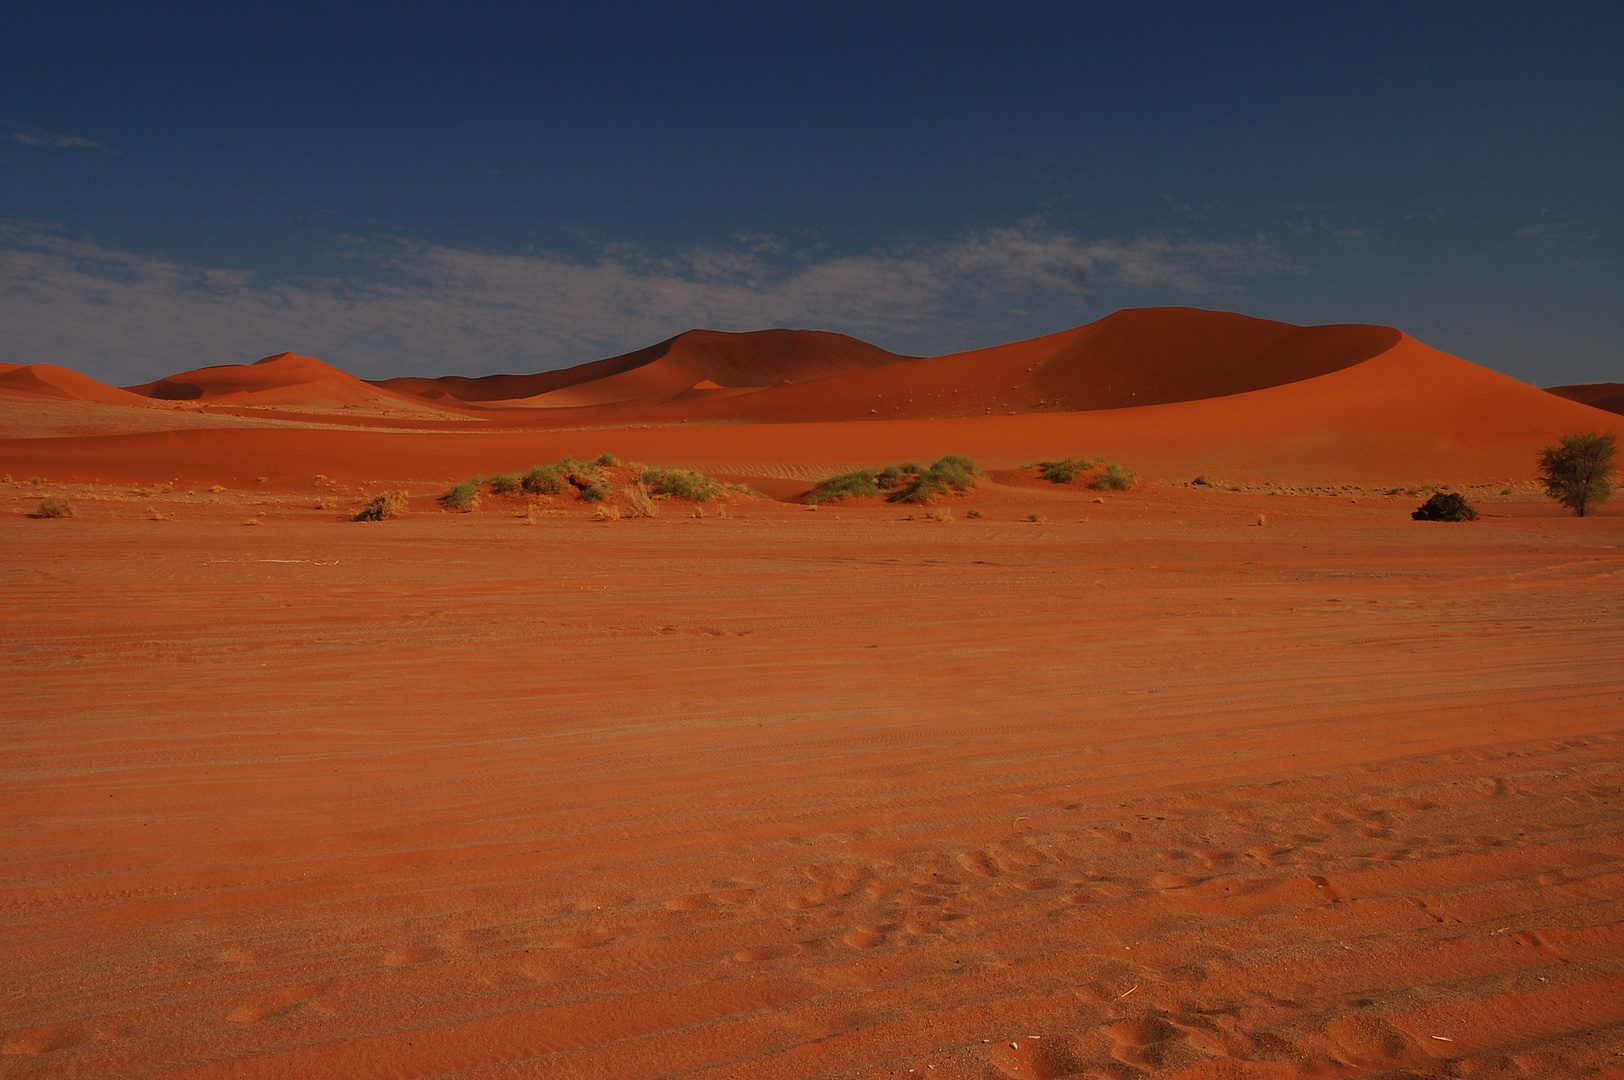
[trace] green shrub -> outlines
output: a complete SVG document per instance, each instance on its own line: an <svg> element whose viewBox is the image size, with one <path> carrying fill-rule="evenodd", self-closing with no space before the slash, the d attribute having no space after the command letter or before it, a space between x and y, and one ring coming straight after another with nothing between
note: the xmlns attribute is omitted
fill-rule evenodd
<svg viewBox="0 0 1624 1080"><path fill-rule="evenodd" d="M1479 515L1462 494L1457 492L1436 492L1424 504L1412 513L1412 519L1420 521L1438 521L1455 522L1476 520Z"/></svg>
<svg viewBox="0 0 1624 1080"><path fill-rule="evenodd" d="M616 456L609 452L603 452L591 463L595 466L602 467L617 467L621 465L621 460Z"/></svg>
<svg viewBox="0 0 1624 1080"><path fill-rule="evenodd" d="M695 470L687 469L647 469L639 478L655 495L702 502L724 494L725 488L720 482Z"/></svg>
<svg viewBox="0 0 1624 1080"><path fill-rule="evenodd" d="M907 483L887 496L888 501L895 502L927 504L934 498L952 493L962 493L976 487L976 478L984 475L974 462L960 455L947 455L937 461L928 469L916 472Z"/></svg>
<svg viewBox="0 0 1624 1080"><path fill-rule="evenodd" d="M69 518L77 516L75 509L69 501L65 498L53 495L44 497L36 510L31 516L38 518Z"/></svg>
<svg viewBox="0 0 1624 1080"><path fill-rule="evenodd" d="M875 496L883 493L877 483L877 472L873 470L860 470L828 478L816 485L809 494L806 501L813 506L825 501L837 501L852 497Z"/></svg>
<svg viewBox="0 0 1624 1080"><path fill-rule="evenodd" d="M469 512L479 505L480 497L480 478L474 478L462 482L449 489L440 496L438 501L444 508L461 512Z"/></svg>
<svg viewBox="0 0 1624 1080"><path fill-rule="evenodd" d="M493 494L509 494L520 489L522 482L521 475L513 473L496 474L490 478Z"/></svg>
<svg viewBox="0 0 1624 1080"><path fill-rule="evenodd" d="M1039 478L1058 484L1073 482L1078 474L1105 464L1107 459L1075 458L1070 456L1060 459L1045 460L1039 463Z"/></svg>
<svg viewBox="0 0 1624 1080"><path fill-rule="evenodd" d="M946 455L927 468L916 462L909 461L875 470L860 470L825 479L813 488L805 501L814 505L826 501L885 494L888 502L927 503L936 497L953 492L962 493L976 486L976 479L985 476L975 462L961 455Z"/></svg>
<svg viewBox="0 0 1624 1080"><path fill-rule="evenodd" d="M352 519L357 522L372 521L383 521L403 514L408 503L408 494L403 490L392 490L377 495Z"/></svg>
<svg viewBox="0 0 1624 1080"><path fill-rule="evenodd" d="M1194 478L1191 484L1198 486L1211 486L1211 482L1205 474L1201 474Z"/></svg>
<svg viewBox="0 0 1624 1080"><path fill-rule="evenodd" d="M1611 433L1590 432L1562 437L1558 446L1548 447L1542 451L1538 479L1550 497L1583 517L1590 504L1605 501L1611 494L1611 479L1616 470L1617 437Z"/></svg>
<svg viewBox="0 0 1624 1080"><path fill-rule="evenodd" d="M930 471L947 479L951 485L960 490L967 490L976 486L974 480L986 477L974 461L961 455L951 454L943 457L931 465Z"/></svg>
<svg viewBox="0 0 1624 1080"><path fill-rule="evenodd" d="M905 469L899 465L888 465L874 474L874 484L880 491L888 491L893 490L905 483L909 474L918 472L919 468Z"/></svg>
<svg viewBox="0 0 1624 1080"><path fill-rule="evenodd" d="M584 487L579 488L579 497L582 501L590 503L600 502L608 498L614 491L607 479L597 478Z"/></svg>
<svg viewBox="0 0 1624 1080"><path fill-rule="evenodd" d="M1090 486L1096 490L1130 490L1137 482L1137 474L1132 470L1112 462L1106 462L1104 471L1093 479Z"/></svg>
<svg viewBox="0 0 1624 1080"><path fill-rule="evenodd" d="M983 517L983 512L978 509L969 509L966 514L967 518L975 519L979 519Z"/></svg>
<svg viewBox="0 0 1624 1080"><path fill-rule="evenodd" d="M538 464L528 471L520 480L520 487L528 493L538 495L550 495L562 493L566 485L566 480L557 466Z"/></svg>

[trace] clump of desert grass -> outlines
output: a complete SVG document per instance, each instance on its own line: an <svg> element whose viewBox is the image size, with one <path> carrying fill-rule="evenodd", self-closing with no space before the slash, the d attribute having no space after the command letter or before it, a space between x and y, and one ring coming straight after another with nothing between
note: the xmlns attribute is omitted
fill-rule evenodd
<svg viewBox="0 0 1624 1080"><path fill-rule="evenodd" d="M1094 490L1131 490L1139 478L1133 470L1102 457L1083 458L1069 457L1042 461L1037 465L1039 478L1057 484L1072 484L1081 476L1092 473L1087 485ZM1195 481L1203 485L1209 483L1204 476Z"/></svg>
<svg viewBox="0 0 1624 1080"><path fill-rule="evenodd" d="M352 519L358 522L373 522L386 520L403 515L408 504L408 493L403 490L390 490L378 494L360 511Z"/></svg>
<svg viewBox="0 0 1624 1080"><path fill-rule="evenodd" d="M70 501L63 497L52 495L43 498L36 510L28 516L41 519L68 518L77 517L77 513Z"/></svg>
<svg viewBox="0 0 1624 1080"><path fill-rule="evenodd" d="M696 470L688 469L651 469L644 470L639 479L641 484L646 485L652 495L695 502L704 502L723 495L727 489L722 483Z"/></svg>
<svg viewBox="0 0 1624 1080"><path fill-rule="evenodd" d="M927 511L925 515L926 520L944 523L949 523L955 521L955 516L951 509L943 507Z"/></svg>
<svg viewBox="0 0 1624 1080"><path fill-rule="evenodd" d="M614 521L620 519L620 513L618 509L610 505L599 504L596 508L594 514L594 520L601 521Z"/></svg>
<svg viewBox="0 0 1624 1080"><path fill-rule="evenodd" d="M439 504L446 509L465 513L473 511L480 504L482 478L476 477L457 484L445 491L438 499Z"/></svg>
<svg viewBox="0 0 1624 1080"><path fill-rule="evenodd" d="M624 493L627 513L629 518L655 517L658 513L658 504L652 496L648 487L640 482L626 489Z"/></svg>
<svg viewBox="0 0 1624 1080"><path fill-rule="evenodd" d="M928 504L938 498L953 494L961 495L976 487L977 480L985 476L975 462L963 455L945 455L928 467L910 461L877 469L860 470L831 477L817 484L805 498L810 505L856 497L884 495L889 503Z"/></svg>
<svg viewBox="0 0 1624 1080"><path fill-rule="evenodd" d="M527 493L534 495L554 495L562 493L567 484L566 479L556 465L539 464L534 466L520 478L520 487Z"/></svg>

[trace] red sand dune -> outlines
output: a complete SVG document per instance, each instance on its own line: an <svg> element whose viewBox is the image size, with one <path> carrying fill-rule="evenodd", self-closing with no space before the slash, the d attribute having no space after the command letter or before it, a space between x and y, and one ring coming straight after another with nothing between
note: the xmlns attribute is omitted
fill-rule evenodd
<svg viewBox="0 0 1624 1080"><path fill-rule="evenodd" d="M988 349L910 361L768 390L743 398L673 410L690 419L777 421L938 418L1049 411L1083 411L1151 405L1231 395L1315 377L1367 360L1398 343L1399 331L1364 325L1300 327L1228 313L1165 308L1122 311L1075 330Z"/></svg>
<svg viewBox="0 0 1624 1080"><path fill-rule="evenodd" d="M422 404L412 397L374 386L315 358L286 352L264 358L249 365L225 365L187 371L146 384L126 388L129 392L155 399L174 401L194 401L245 406L298 406L321 408L385 404L406 401Z"/></svg>
<svg viewBox="0 0 1624 1080"><path fill-rule="evenodd" d="M553 431L523 427L527 409L492 414L516 421L508 431L383 433L333 431L205 429L58 440L0 440L0 455L16 470L132 480L177 476L210 484L267 474L273 484L298 485L317 473L352 478L442 479L527 466L537 461L609 449L623 457L657 464L694 465L742 476L815 478L841 468L957 452L998 467L1065 454L1108 454L1155 480L1184 481L1199 473L1235 482L1415 484L1529 479L1539 450L1564 434L1582 430L1624 431L1618 416L1558 397L1401 336L1397 344L1374 358L1303 380L1229 396L1128 408L919 420L697 424Z"/></svg>
<svg viewBox="0 0 1624 1080"><path fill-rule="evenodd" d="M466 402L499 402L545 408L629 402L651 405L690 395L691 390L765 387L891 364L908 359L844 335L815 331L779 329L736 334L694 329L643 350L563 370L529 375L495 375L483 377L401 378L379 381L377 385L433 400L445 394Z"/></svg>
<svg viewBox="0 0 1624 1080"><path fill-rule="evenodd" d="M1611 382L1596 384L1583 384L1549 387L1547 392L1597 408L1624 415L1624 383Z"/></svg>
<svg viewBox="0 0 1624 1080"><path fill-rule="evenodd" d="M49 364L0 364L0 392L115 405L149 405L141 396L100 382L71 369Z"/></svg>

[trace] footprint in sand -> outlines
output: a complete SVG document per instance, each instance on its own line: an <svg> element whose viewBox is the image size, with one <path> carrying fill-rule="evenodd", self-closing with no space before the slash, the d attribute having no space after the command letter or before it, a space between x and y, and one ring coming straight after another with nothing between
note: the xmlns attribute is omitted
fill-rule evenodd
<svg viewBox="0 0 1624 1080"><path fill-rule="evenodd" d="M1156 1017L1120 1020L1106 1027L1103 1032L1110 1042L1112 1055L1126 1064L1139 1067L1155 1067L1161 1063L1163 1045L1174 1032L1172 1026Z"/></svg>
<svg viewBox="0 0 1624 1080"><path fill-rule="evenodd" d="M1161 890L1169 890L1183 888L1200 883L1207 879L1193 875L1173 873L1161 873L1150 878L1147 884L1150 888Z"/></svg>
<svg viewBox="0 0 1624 1080"><path fill-rule="evenodd" d="M886 932L895 928L887 925L875 925L856 928L842 935L841 940L850 947L860 949L869 949L883 943Z"/></svg>
<svg viewBox="0 0 1624 1080"><path fill-rule="evenodd" d="M988 1045L986 1053L992 1065L1011 1080L1052 1080L1077 1073L1081 1067L1063 1043L1057 1040L1030 1036L1020 1036Z"/></svg>
<svg viewBox="0 0 1624 1080"><path fill-rule="evenodd" d="M81 1041L78 1033L68 1027L51 1027L16 1033L4 1043L4 1054L29 1056L43 1054L71 1047Z"/></svg>
<svg viewBox="0 0 1624 1080"><path fill-rule="evenodd" d="M568 949L582 949L593 948L604 944L614 939L614 935L608 931L600 930L585 930L561 936L555 939L552 944L554 948Z"/></svg>
<svg viewBox="0 0 1624 1080"><path fill-rule="evenodd" d="M664 906L668 911L683 912L701 910L712 905L713 899L709 894L696 894L686 896L670 898L664 901Z"/></svg>
<svg viewBox="0 0 1624 1080"><path fill-rule="evenodd" d="M961 853L955 856L957 862L969 872L985 878L996 878L1002 875L1001 870L984 851L977 851L968 853Z"/></svg>
<svg viewBox="0 0 1624 1080"><path fill-rule="evenodd" d="M739 950L733 954L732 959L737 962L744 963L757 963L774 958L778 954L777 950L769 946L756 946Z"/></svg>
<svg viewBox="0 0 1624 1080"><path fill-rule="evenodd" d="M397 948L386 953L383 958L383 964L390 967L403 967L423 963L439 958L445 954L439 949L424 945L413 945Z"/></svg>
<svg viewBox="0 0 1624 1080"><path fill-rule="evenodd" d="M312 987L285 987L253 998L241 1004L226 1015L226 1019L232 1022L242 1024L256 1023L291 1012L316 998L320 990Z"/></svg>

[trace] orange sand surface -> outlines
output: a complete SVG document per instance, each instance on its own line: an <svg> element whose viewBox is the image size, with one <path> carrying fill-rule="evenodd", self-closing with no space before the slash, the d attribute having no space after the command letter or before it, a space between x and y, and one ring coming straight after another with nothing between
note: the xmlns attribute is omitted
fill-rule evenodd
<svg viewBox="0 0 1624 1080"><path fill-rule="evenodd" d="M989 482L977 495L983 518L908 522L898 507L729 501L727 515L595 523L562 504L527 523L510 506L358 526L300 493L70 490L82 517L53 522L0 513L5 569L0 901L5 946L0 1076L327 1077L959 1077L1618 1076L1624 1023L1624 515L1566 518L1527 496L1468 526L1412 523L1407 502L1153 487L1107 497Z"/></svg>
<svg viewBox="0 0 1624 1080"><path fill-rule="evenodd" d="M118 391L61 367L0 367L0 1077L355 1078L1186 1078L1624 1078L1624 509L1616 500L1577 520L1533 485L1538 450L1576 430L1623 431L1621 416L1539 390L1380 327L1310 327L1175 309L1121 313L1072 332L958 356L906 359L831 333L696 333L563 373L370 383L291 352ZM574 493L485 492L473 513L438 508L447 483L605 451L620 456L604 511L632 512L635 463L692 467L759 489L602 522ZM989 477L931 507L793 501L833 472L950 453L977 458ZM1145 479L1122 493L1039 480L1034 461L1070 455L1114 457ZM1446 483L1483 511L1471 524L1414 523L1408 512ZM406 516L376 524L349 520L372 497L398 487L410 498ZM76 518L32 518L46 495L71 500Z"/></svg>

